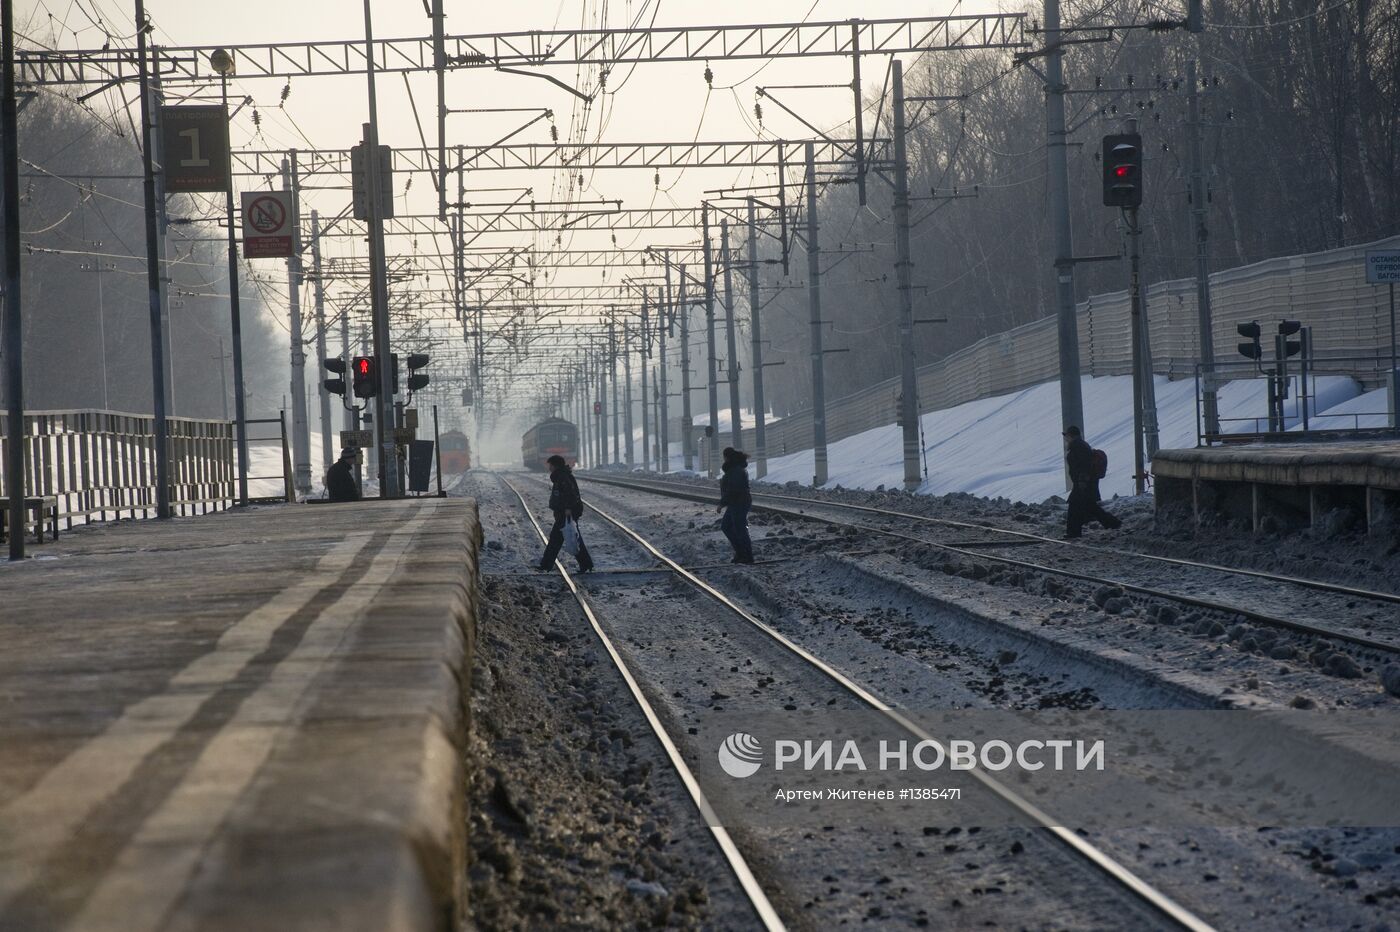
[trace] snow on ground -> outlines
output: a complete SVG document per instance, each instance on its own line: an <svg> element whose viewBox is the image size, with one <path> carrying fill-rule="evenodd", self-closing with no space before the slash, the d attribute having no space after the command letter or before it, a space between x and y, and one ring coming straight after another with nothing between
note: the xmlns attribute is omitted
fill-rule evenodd
<svg viewBox="0 0 1400 932"><path fill-rule="evenodd" d="M731 429L732 417L727 405L720 408L717 420L721 433L728 433ZM741 429L752 428L757 424L752 409L740 408L740 421ZM694 412L692 419L694 425L702 428L709 423L708 410Z"/></svg>
<svg viewBox="0 0 1400 932"><path fill-rule="evenodd" d="M1063 448L1059 432L1060 418L1059 383L1055 381L925 414L921 419L928 477L918 492L938 495L955 492L1035 502L1063 493ZM1088 442L1108 453L1109 475L1100 485L1104 497L1133 494L1131 377L1127 376L1097 377L1083 377L1082 384ZM893 424L875 428L829 445L828 486L839 485L849 488L902 487L902 431ZM1197 434L1194 381L1155 377L1160 447L1195 447ZM1326 376L1316 379L1314 408L1324 413L1380 413L1384 421L1385 392L1361 394L1359 384L1349 377ZM1265 384L1261 379L1230 382L1219 393L1219 407L1228 432L1252 431L1265 410ZM767 481L811 483L814 472L812 450L769 459Z"/></svg>
<svg viewBox="0 0 1400 932"><path fill-rule="evenodd" d="M1382 388L1354 396L1341 403L1322 409L1322 418L1309 426L1333 429L1350 429L1383 428L1389 425L1388 404L1388 389Z"/></svg>

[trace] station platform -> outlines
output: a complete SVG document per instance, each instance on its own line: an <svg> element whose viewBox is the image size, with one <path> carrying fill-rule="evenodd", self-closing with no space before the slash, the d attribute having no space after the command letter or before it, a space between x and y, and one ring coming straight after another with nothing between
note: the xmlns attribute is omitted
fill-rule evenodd
<svg viewBox="0 0 1400 932"><path fill-rule="evenodd" d="M1313 526L1343 516L1343 524L1359 520L1371 532L1400 533L1400 440L1368 440L1364 441L1249 444L1159 450L1151 463L1156 486L1156 509L1189 508L1198 525L1219 520L1248 520L1255 531Z"/></svg>
<svg viewBox="0 0 1400 932"><path fill-rule="evenodd" d="M165 522L141 521L78 531L36 550L37 558L0 566L0 914L0 930L417 930L456 928L460 917L465 825L461 762L476 615L480 530L473 500L425 498L339 505L262 507Z"/></svg>

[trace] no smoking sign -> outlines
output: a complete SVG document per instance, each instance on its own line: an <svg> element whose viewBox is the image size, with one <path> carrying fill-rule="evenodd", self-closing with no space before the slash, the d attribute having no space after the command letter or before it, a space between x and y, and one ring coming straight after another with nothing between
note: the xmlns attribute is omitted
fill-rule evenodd
<svg viewBox="0 0 1400 932"><path fill-rule="evenodd" d="M248 259L261 258L288 258L292 252L292 196L290 192L243 192L242 204L244 257Z"/></svg>

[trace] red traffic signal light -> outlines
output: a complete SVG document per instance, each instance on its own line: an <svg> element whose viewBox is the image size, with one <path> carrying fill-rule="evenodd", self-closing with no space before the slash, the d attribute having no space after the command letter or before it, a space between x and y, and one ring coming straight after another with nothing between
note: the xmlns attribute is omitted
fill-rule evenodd
<svg viewBox="0 0 1400 932"><path fill-rule="evenodd" d="M601 401L595 401L593 404L593 413L596 415L600 415L602 412L602 405Z"/></svg>
<svg viewBox="0 0 1400 932"><path fill-rule="evenodd" d="M1105 206L1128 207L1139 207L1143 200L1142 182L1142 142L1140 134L1111 134L1103 138L1102 160L1103 172L1103 202Z"/></svg>
<svg viewBox="0 0 1400 932"><path fill-rule="evenodd" d="M357 356L352 359L353 390L356 397L367 398L377 396L380 388L376 361L374 356Z"/></svg>

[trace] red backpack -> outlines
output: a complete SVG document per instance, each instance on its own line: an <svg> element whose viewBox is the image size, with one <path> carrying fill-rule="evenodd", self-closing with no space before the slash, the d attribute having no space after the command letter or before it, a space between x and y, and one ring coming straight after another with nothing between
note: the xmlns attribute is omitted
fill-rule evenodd
<svg viewBox="0 0 1400 932"><path fill-rule="evenodd" d="M1095 480L1099 480L1105 478L1108 470L1108 459L1106 453L1100 449L1091 449L1091 465L1092 475Z"/></svg>

